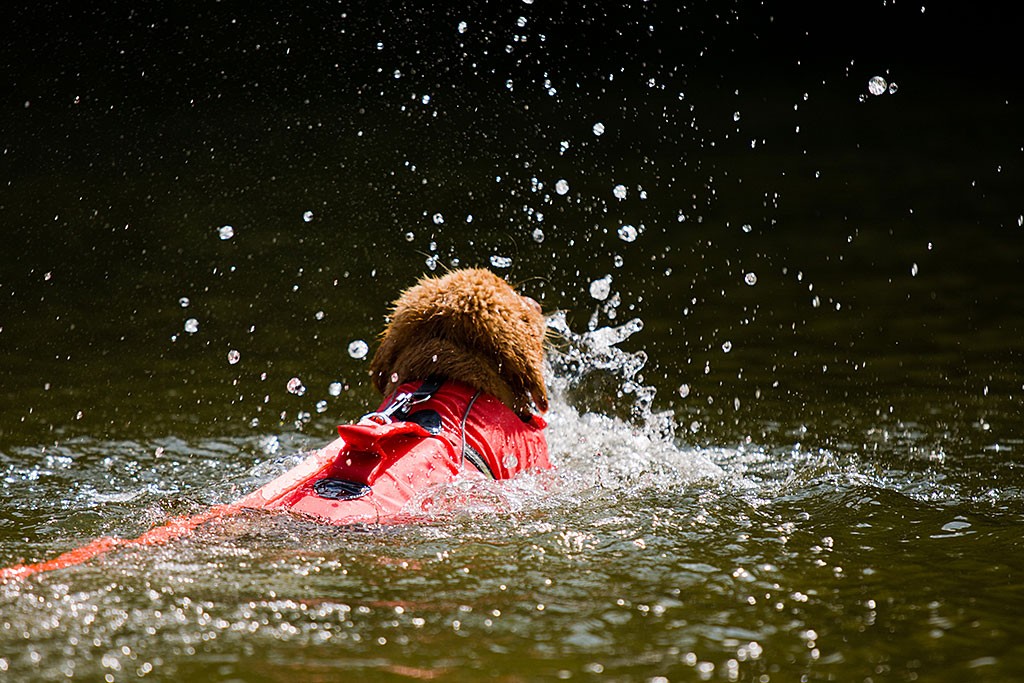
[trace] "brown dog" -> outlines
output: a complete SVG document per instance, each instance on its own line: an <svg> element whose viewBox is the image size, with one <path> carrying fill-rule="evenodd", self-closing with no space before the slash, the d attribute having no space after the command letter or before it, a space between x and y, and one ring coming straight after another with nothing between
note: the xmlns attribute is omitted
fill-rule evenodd
<svg viewBox="0 0 1024 683"><path fill-rule="evenodd" d="M425 277L394 301L392 316L370 365L372 380L383 395L388 396L401 384L434 376L461 382L494 396L525 420L531 415L531 405L542 412L548 410L548 400L542 372L544 353L545 321L539 304L532 299L518 294L503 279L485 269L461 269L436 278Z"/></svg>

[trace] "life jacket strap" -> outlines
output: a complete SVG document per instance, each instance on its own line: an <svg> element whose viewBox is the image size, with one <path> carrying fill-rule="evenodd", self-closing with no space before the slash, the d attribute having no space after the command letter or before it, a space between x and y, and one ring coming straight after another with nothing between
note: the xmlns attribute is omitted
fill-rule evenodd
<svg viewBox="0 0 1024 683"><path fill-rule="evenodd" d="M362 416L359 423L370 422L380 425L393 423L395 414L408 413L409 407L429 400L439 389L443 382L441 378L431 375L414 391L398 393L394 396L390 404L382 410L368 413Z"/></svg>

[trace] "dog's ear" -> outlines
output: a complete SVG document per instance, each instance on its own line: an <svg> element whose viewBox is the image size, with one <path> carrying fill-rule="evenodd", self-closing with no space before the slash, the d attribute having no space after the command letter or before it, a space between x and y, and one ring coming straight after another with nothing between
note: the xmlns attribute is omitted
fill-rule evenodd
<svg viewBox="0 0 1024 683"><path fill-rule="evenodd" d="M370 372L373 383L382 394L386 394L397 359L400 353L411 345L418 343L415 338L417 327L413 319L415 311L408 308L399 306L401 298L394 303L390 318L390 322L380 336L379 344L370 362Z"/></svg>
<svg viewBox="0 0 1024 683"><path fill-rule="evenodd" d="M546 412L549 408L548 396L541 369L543 363L542 361L536 364L532 364L525 377L525 388L537 409L541 412Z"/></svg>

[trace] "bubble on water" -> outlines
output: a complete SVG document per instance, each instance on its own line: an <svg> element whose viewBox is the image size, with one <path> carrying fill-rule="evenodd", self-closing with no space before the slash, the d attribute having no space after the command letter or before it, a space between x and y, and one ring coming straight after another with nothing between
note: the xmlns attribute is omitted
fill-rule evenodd
<svg viewBox="0 0 1024 683"><path fill-rule="evenodd" d="M681 398L687 398L690 393L690 386L685 383L680 385L678 389L678 393Z"/></svg>
<svg viewBox="0 0 1024 683"><path fill-rule="evenodd" d="M360 339L358 339L351 342L348 346L348 354L354 359L363 359L367 355L369 348L367 343Z"/></svg>
<svg viewBox="0 0 1024 683"><path fill-rule="evenodd" d="M569 149L570 145L569 141L560 141L559 146L559 154L563 154Z"/></svg>
<svg viewBox="0 0 1024 683"><path fill-rule="evenodd" d="M187 308L190 304L190 299L187 297L180 297L178 303L179 301L179 305L183 308Z"/></svg>
<svg viewBox="0 0 1024 683"><path fill-rule="evenodd" d="M523 16L519 16L516 21L517 27L521 28L525 27L528 22L527 18Z"/></svg>
<svg viewBox="0 0 1024 683"><path fill-rule="evenodd" d="M190 318L185 321L184 325L184 329L186 333L193 334L197 332L199 328L199 321L195 318Z"/></svg>
<svg viewBox="0 0 1024 683"><path fill-rule="evenodd" d="M435 255L434 256L430 256L425 260L425 264L428 269L432 271L436 270L438 265L439 257Z"/></svg>
<svg viewBox="0 0 1024 683"><path fill-rule="evenodd" d="M431 100L431 96L429 95L423 95L421 99L421 103L424 104L429 104Z"/></svg>
<svg viewBox="0 0 1024 683"><path fill-rule="evenodd" d="M605 131L605 127L603 123L599 122L594 124L592 130L595 136L599 136L603 135Z"/></svg>
<svg viewBox="0 0 1024 683"><path fill-rule="evenodd" d="M898 86L895 82L891 82L888 87L888 91L890 95L895 95L898 90Z"/></svg>
<svg viewBox="0 0 1024 683"><path fill-rule="evenodd" d="M227 240L231 239L234 235L234 228L230 225L224 225L218 229L218 234L221 240Z"/></svg>
<svg viewBox="0 0 1024 683"><path fill-rule="evenodd" d="M328 405L326 400L321 400L316 403L316 410L318 413L322 413L326 412Z"/></svg>
<svg viewBox="0 0 1024 683"><path fill-rule="evenodd" d="M457 25L457 29L460 34L465 34L468 28L468 25L466 21L462 21Z"/></svg>
<svg viewBox="0 0 1024 683"><path fill-rule="evenodd" d="M886 92L887 84L884 78L880 76L873 76L868 83L868 89L871 94L876 96L881 95Z"/></svg>
<svg viewBox="0 0 1024 683"><path fill-rule="evenodd" d="M748 272L744 277L744 282L750 286L754 286L757 282L757 278L756 274L752 272Z"/></svg>
<svg viewBox="0 0 1024 683"><path fill-rule="evenodd" d="M622 256L618 254L613 256L613 265L618 268L622 267L624 263L624 260Z"/></svg>
<svg viewBox="0 0 1024 683"><path fill-rule="evenodd" d="M910 270L912 277L916 277L918 273L918 265L919 264L913 263Z"/></svg>
<svg viewBox="0 0 1024 683"><path fill-rule="evenodd" d="M555 189L557 194L562 195L567 194L569 190L569 186L568 182L564 179L559 179L555 184Z"/></svg>
<svg viewBox="0 0 1024 683"><path fill-rule="evenodd" d="M303 213L302 218L304 222L308 223L312 221L314 217L313 211L308 210Z"/></svg>
<svg viewBox="0 0 1024 683"><path fill-rule="evenodd" d="M339 382L331 382L328 387L328 392L332 397L336 397L340 395L342 391L342 384Z"/></svg>
<svg viewBox="0 0 1024 683"><path fill-rule="evenodd" d="M535 242L540 243L544 241L545 236L543 231L539 228L535 228L532 233L532 237Z"/></svg>
<svg viewBox="0 0 1024 683"><path fill-rule="evenodd" d="M410 242L414 241L415 237L414 233L410 231L411 232L406 232L404 237L406 241Z"/></svg>
<svg viewBox="0 0 1024 683"><path fill-rule="evenodd" d="M619 184L613 187L613 194L617 199L622 200L626 198L627 194L627 189L623 184Z"/></svg>
<svg viewBox="0 0 1024 683"><path fill-rule="evenodd" d="M492 255L489 260L491 265L496 268L509 268L512 264L512 258L504 256L496 255Z"/></svg>
<svg viewBox="0 0 1024 683"><path fill-rule="evenodd" d="M315 319L319 321L324 319L325 315L325 311L319 310L321 311L317 311L314 315Z"/></svg>
<svg viewBox="0 0 1024 683"><path fill-rule="evenodd" d="M728 353L732 350L732 346L733 346L731 341L725 341L722 345L722 350L724 353Z"/></svg>
<svg viewBox="0 0 1024 683"><path fill-rule="evenodd" d="M753 227L749 224L743 224L741 229L744 233L748 233L752 232Z"/></svg>
<svg viewBox="0 0 1024 683"><path fill-rule="evenodd" d="M286 386L288 392L298 396L304 395L306 389L299 377L293 377L288 382Z"/></svg>
<svg viewBox="0 0 1024 683"><path fill-rule="evenodd" d="M618 230L618 235L620 239L626 242L632 242L636 240L638 235L637 229L631 225L623 225Z"/></svg>
<svg viewBox="0 0 1024 683"><path fill-rule="evenodd" d="M589 283L589 292L592 298L599 301L603 301L607 299L610 293L612 277L610 274Z"/></svg>
<svg viewBox="0 0 1024 683"><path fill-rule="evenodd" d="M740 112L738 111L737 111L733 113L733 120L734 122L738 122L740 120L741 116Z"/></svg>
<svg viewBox="0 0 1024 683"><path fill-rule="evenodd" d="M440 225L444 223L444 216L440 213L435 213L432 218L434 224Z"/></svg>
<svg viewBox="0 0 1024 683"><path fill-rule="evenodd" d="M227 355L227 359L229 364L233 365L238 363L240 359L240 352L234 349L230 349Z"/></svg>

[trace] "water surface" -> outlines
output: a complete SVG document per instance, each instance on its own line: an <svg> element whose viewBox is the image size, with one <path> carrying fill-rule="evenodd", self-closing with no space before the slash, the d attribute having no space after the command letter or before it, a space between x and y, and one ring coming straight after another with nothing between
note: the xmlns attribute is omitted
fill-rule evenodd
<svg viewBox="0 0 1024 683"><path fill-rule="evenodd" d="M951 28L999 30L983 12L964 19L936 7L839 8L848 28L784 7L630 5L614 9L526 3L457 10L352 5L264 16L220 6L195 13L120 5L68 14L48 6L13 11L22 36L2 47L14 94L3 99L0 291L0 564L46 559L102 535L134 536L169 518L235 499L287 467L377 400L350 342L373 344L392 298L422 274L466 264L490 266L552 310L550 442L557 472L495 484L458 485L425 494L408 525L332 530L298 519L253 514L222 521L164 547L112 552L85 565L0 586L0 669L10 680L254 680L362 678L692 680L1011 680L1021 671L1022 515L1020 396L1024 391L1020 91L995 38L958 52L938 49ZM898 83L895 93L869 94L872 77Z"/></svg>

